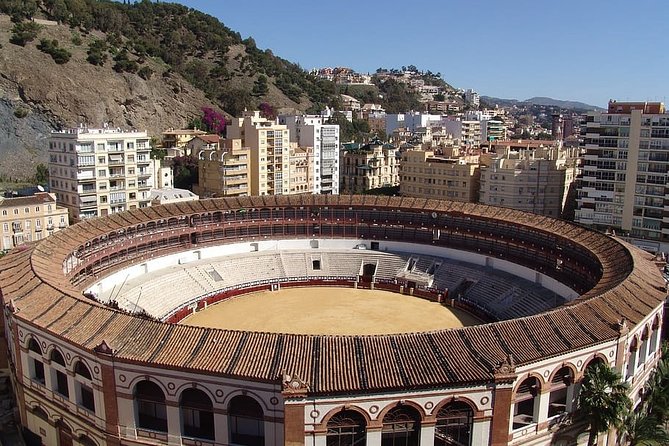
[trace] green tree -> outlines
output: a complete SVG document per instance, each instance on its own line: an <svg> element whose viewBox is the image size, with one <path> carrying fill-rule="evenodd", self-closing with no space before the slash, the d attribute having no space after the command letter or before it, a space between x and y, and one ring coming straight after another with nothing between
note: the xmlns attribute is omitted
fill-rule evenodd
<svg viewBox="0 0 669 446"><path fill-rule="evenodd" d="M48 184L49 176L49 171L47 166L43 162L36 165L35 175L34 179L36 183L41 185Z"/></svg>
<svg viewBox="0 0 669 446"><path fill-rule="evenodd" d="M645 410L650 414L654 416L662 422L666 422L669 418L669 347L666 342L662 347L662 352L661 359L645 385L643 404Z"/></svg>
<svg viewBox="0 0 669 446"><path fill-rule="evenodd" d="M21 46L25 46L29 42L33 41L39 34L41 27L37 23L31 22L22 22L20 23L16 23L12 29L12 34L10 38L10 42L17 45Z"/></svg>
<svg viewBox="0 0 669 446"><path fill-rule="evenodd" d="M631 446L663 446L669 444L669 436L662 426L662 422L654 416L649 414L643 410L638 412L632 411L628 413L620 427L618 438L619 443Z"/></svg>
<svg viewBox="0 0 669 446"><path fill-rule="evenodd" d="M597 363L588 368L582 383L579 396L579 409L581 413L588 422L590 427L588 442L588 446L594 446L600 433L608 432L612 427L621 428L624 417L632 404L627 393L629 388L628 384L622 381L619 372L605 364Z"/></svg>
<svg viewBox="0 0 669 446"><path fill-rule="evenodd" d="M65 48L59 47L59 44L57 40L42 39L37 46L39 50L47 54L51 55L52 59L58 64L64 64L68 62L71 57L71 53L67 50Z"/></svg>
<svg viewBox="0 0 669 446"><path fill-rule="evenodd" d="M268 81L266 76L261 74L258 77L253 86L252 95L258 97L263 96L267 94L269 90L268 85Z"/></svg>

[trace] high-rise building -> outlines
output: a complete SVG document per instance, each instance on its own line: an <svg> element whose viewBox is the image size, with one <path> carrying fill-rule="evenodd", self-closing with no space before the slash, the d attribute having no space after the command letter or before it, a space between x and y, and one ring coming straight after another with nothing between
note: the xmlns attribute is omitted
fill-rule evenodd
<svg viewBox="0 0 669 446"><path fill-rule="evenodd" d="M278 122L288 128L290 136L290 141L305 149L312 148L309 161L313 161L313 179L311 192L318 194L339 194L339 164L340 130L338 124L324 124L323 117L312 115L283 115L278 117Z"/></svg>
<svg viewBox="0 0 669 446"><path fill-rule="evenodd" d="M227 137L231 139L240 139L243 147L248 147L250 158L250 174L253 180L250 184L250 195L281 195L290 193L289 170L289 157L290 131L286 126L260 116L260 111L244 112L242 118L233 118L231 123L227 128Z"/></svg>
<svg viewBox="0 0 669 446"><path fill-rule="evenodd" d="M57 205L56 197L54 193L39 192L31 196L8 198L0 198L0 224L1 242L0 251L5 251L27 242L40 240L68 226L68 210Z"/></svg>
<svg viewBox="0 0 669 446"><path fill-rule="evenodd" d="M585 153L578 188L576 222L603 230L613 230L618 235L628 236L636 243L649 250L669 251L669 221L663 216L669 203L664 192L669 182L669 117L662 103L626 102L610 101L607 112L589 112L585 120L584 135Z"/></svg>
<svg viewBox="0 0 669 446"><path fill-rule="evenodd" d="M126 131L116 128L108 128L96 129L81 127L63 131L51 133L49 144L49 174L50 190L55 193L60 204L68 209L74 221L91 217L102 216L131 209L150 206L150 190L154 185L154 174L150 154L150 139L146 132Z"/></svg>

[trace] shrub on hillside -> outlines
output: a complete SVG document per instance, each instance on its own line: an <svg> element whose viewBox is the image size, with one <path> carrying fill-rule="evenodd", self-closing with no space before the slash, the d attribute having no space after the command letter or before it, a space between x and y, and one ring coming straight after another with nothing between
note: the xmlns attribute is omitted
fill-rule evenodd
<svg viewBox="0 0 669 446"><path fill-rule="evenodd" d="M40 43L36 46L39 50L47 54L51 55L52 59L58 64L64 64L68 62L71 57L71 53L67 50L65 48L59 47L59 44L57 40L41 39Z"/></svg>
<svg viewBox="0 0 669 446"><path fill-rule="evenodd" d="M12 33L10 38L10 42L17 45L24 46L29 42L33 41L39 34L41 27L37 23L31 22L23 22L19 23L16 23L12 29Z"/></svg>

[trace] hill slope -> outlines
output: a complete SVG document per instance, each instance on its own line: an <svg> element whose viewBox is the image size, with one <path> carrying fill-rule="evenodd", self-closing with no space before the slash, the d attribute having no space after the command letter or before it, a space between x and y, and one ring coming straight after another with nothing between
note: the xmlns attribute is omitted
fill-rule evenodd
<svg viewBox="0 0 669 446"><path fill-rule="evenodd" d="M0 15L0 126L8 130L0 133L0 177L25 178L32 176L34 164L46 161L46 139L51 130L85 123L97 127L106 122L119 127L147 130L154 135L169 127L185 126L190 119L200 115L202 107L211 107L236 115L246 108L254 108L264 101L280 111L302 111L330 104L335 93L332 83L314 78L296 65L274 56L269 50L259 50L252 39L241 40L239 34L228 29L215 18L177 4L144 2L128 4L104 1L82 0L75 2L36 1L37 9L25 11L26 2L0 2L0 12L11 14L14 20L36 20L41 24L37 39L22 46L10 42L14 25L8 15ZM70 61L58 65L50 55L37 49L42 39L57 40L57 45L71 53ZM97 44L102 47L100 64L93 64L87 60L90 46Z"/></svg>

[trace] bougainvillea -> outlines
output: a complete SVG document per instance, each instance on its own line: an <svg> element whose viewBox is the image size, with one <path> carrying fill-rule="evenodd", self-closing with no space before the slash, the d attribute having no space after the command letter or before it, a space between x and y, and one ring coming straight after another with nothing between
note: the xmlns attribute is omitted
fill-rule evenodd
<svg viewBox="0 0 669 446"><path fill-rule="evenodd" d="M221 134L225 133L226 121L224 116L220 113L209 107L203 107L202 110L203 114L202 119L203 124L206 126L206 130L212 133Z"/></svg>

